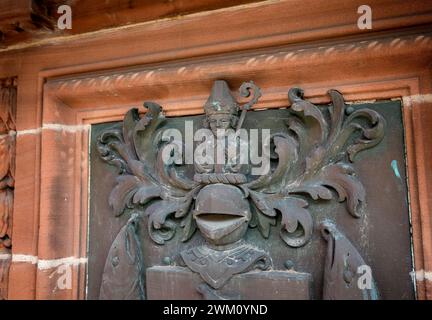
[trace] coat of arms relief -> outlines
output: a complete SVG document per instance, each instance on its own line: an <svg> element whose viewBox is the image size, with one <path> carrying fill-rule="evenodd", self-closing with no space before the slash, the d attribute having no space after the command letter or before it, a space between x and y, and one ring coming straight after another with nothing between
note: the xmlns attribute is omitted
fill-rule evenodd
<svg viewBox="0 0 432 320"><path fill-rule="evenodd" d="M379 293L373 277L360 287L359 268L367 266L356 243L352 243L344 230L332 219L317 219L311 206L333 202L345 207L355 225L366 209L367 193L353 165L359 152L378 146L384 136L385 120L377 111L365 108L357 110L345 104L342 94L335 90L328 91L332 103L328 106L317 106L305 100L301 88L292 88L287 93L291 108L265 111L277 120L273 126L260 115L248 120L253 111L248 111L262 96L259 87L251 81L240 86L239 95L250 100L242 106L237 102L225 81L217 80L204 107L205 115L203 123L192 125L179 134L171 130L160 106L153 102L145 102L146 113L142 116L133 108L125 115L122 125L102 132L97 139L97 148L101 158L118 169L116 184L108 198L114 216L127 215L128 220L115 238L107 255L100 291L100 299L275 299L312 298L308 289L316 276L297 268L287 259L282 264L280 257L285 251L299 258L295 250L304 254L313 237L325 245L325 259L315 262L321 265L322 295L314 298L333 299L378 299Z"/></svg>

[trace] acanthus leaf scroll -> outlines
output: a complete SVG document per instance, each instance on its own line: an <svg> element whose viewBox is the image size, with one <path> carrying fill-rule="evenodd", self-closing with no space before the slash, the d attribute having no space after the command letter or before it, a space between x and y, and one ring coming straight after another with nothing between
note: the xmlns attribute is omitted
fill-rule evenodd
<svg viewBox="0 0 432 320"><path fill-rule="evenodd" d="M325 108L315 105L304 99L303 90L294 87L287 93L291 104L285 130L273 132L263 143L270 147L272 160L275 164L269 172L257 177L243 174L236 169L195 166L195 174L192 179L186 176L175 161L165 162L163 156L163 148L169 143L161 138L166 119L159 104L146 102L147 112L141 118L137 109L131 109L124 117L122 128L117 127L104 132L98 137L97 147L102 159L120 169L116 184L109 197L109 202L116 216L122 215L125 211L138 212L141 217L148 217L147 230L150 237L156 244L161 245L173 238L179 226L183 231L182 241L188 241L198 229L211 248L222 248L226 245L236 243L243 238L249 226L257 226L264 239L269 236L271 226L276 225L276 217L281 215L280 238L289 246L295 248L305 245L311 238L314 228L314 220L308 207L311 201L317 200L346 202L347 211L355 218L361 217L366 194L352 164L359 152L375 146L384 138L385 121L378 112L365 108L357 110L347 107L341 94L335 90L328 91L332 104ZM250 101L241 108L230 93L227 83L221 80L215 82L210 96L204 107L206 115L204 123L213 131L220 125L238 130L242 125L247 111L261 96L260 90L252 81L241 86L240 95L246 97L254 93ZM176 140L177 148L183 148L182 142ZM205 244L201 249L207 252L208 248ZM237 113L242 109L240 119ZM179 156L173 152L172 157Z"/></svg>
<svg viewBox="0 0 432 320"><path fill-rule="evenodd" d="M178 176L176 172L162 161L161 152L162 154L160 129L164 122L164 117L161 113L161 107L154 103L145 103L145 107L149 110L144 117L140 119L137 108L128 111L123 121L123 131L117 128L104 132L98 139L98 150L104 160L118 168L120 174L117 179L117 183L109 197L109 202L116 216L122 215L127 208L132 209L146 204L153 200L158 200L150 204L142 214L149 217L148 229L150 237L158 244L162 244L173 236L176 225L167 219L172 213L177 217L183 217L188 212L192 202L192 198L196 191L196 183L187 180ZM141 139L146 142L143 147L146 151L145 155L141 156L137 153L136 144L137 139Z"/></svg>

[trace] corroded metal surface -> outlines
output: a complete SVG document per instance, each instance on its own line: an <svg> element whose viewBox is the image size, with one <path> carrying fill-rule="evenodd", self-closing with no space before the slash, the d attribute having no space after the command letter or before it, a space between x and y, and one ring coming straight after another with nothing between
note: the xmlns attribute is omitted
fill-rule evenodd
<svg viewBox="0 0 432 320"><path fill-rule="evenodd" d="M181 286L185 278L201 279L190 297L239 299L248 298L243 288L226 292L225 286L232 286L235 277L259 271L260 277L250 281L249 286L272 285L271 277L266 276L269 268L285 273L306 272L314 281L307 298L370 299L394 297L411 298L413 293L409 281L410 261L408 223L405 182L399 172L395 184L393 171L381 170L384 162L368 161L376 154L384 158L397 156L392 163L404 165L399 103L383 104L393 112L378 106L346 106L340 93L334 90L328 91L333 105L318 107L303 99L302 89L294 88L288 92L291 109L246 112L261 95L259 88L251 82L241 86L240 94L251 99L243 106L237 104L225 81L216 81L204 109L205 117L165 118L161 113L161 107L154 103L144 103L149 111L141 118L135 108L127 113L122 124L104 125L92 132L92 174L90 240L89 298L96 298L100 291L104 298L127 297L127 290L110 297L109 283L115 283L116 288L130 288L130 284L150 285L153 292L157 273L147 272L147 280L142 275L142 270L163 265L173 267L164 270L172 280L170 286ZM195 163L187 165L182 157L180 163L163 161L163 151L168 142L161 139L163 130L170 127L182 130L185 119L194 120L194 131L203 125L211 130L215 140L220 139L217 129L231 129L237 132L242 128L270 129L271 135L262 144L271 150L270 171L254 176L252 162L241 164L226 151L231 146L238 147L243 140L234 139L221 150L225 163ZM370 265L373 287L367 291L356 286L358 266ZM382 201L369 201L368 189L381 190L367 182L374 182L380 174L389 191L383 190ZM133 256L123 244L129 236L123 226L131 214L135 218ZM387 272L394 270L391 259L400 259L396 273L401 276L401 281L389 295ZM388 234L398 243L387 261L378 255L380 250L389 250L384 240ZM395 219L399 227L388 232L382 216ZM390 195L398 196L399 208L393 205ZM161 283L159 299L164 297L164 287ZM320 238L319 225L326 237ZM358 157L360 164L358 168L353 164ZM174 141L181 149L183 141ZM295 282L286 281L287 288ZM220 150L211 145L217 155ZM124 272L113 272L113 267ZM391 130L385 124L391 121ZM104 268L101 261L107 257ZM181 272L174 266L183 266ZM390 211L396 208L398 215ZM385 236L379 239L379 232ZM345 290L348 283L351 290Z"/></svg>

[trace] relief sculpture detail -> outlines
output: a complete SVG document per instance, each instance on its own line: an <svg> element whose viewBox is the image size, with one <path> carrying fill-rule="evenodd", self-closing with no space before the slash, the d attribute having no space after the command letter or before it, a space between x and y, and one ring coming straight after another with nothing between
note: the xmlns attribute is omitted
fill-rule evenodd
<svg viewBox="0 0 432 320"><path fill-rule="evenodd" d="M333 220L316 221L309 205L313 202L336 202L345 207L354 225L364 213L367 193L353 165L358 153L378 145L384 137L385 120L378 112L365 108L356 110L345 104L343 97L337 90L328 90L332 103L324 108L306 101L300 88L291 88L287 94L291 106L283 130L269 128L269 134L256 137L252 133L245 139L242 130L251 108L261 98L261 90L252 82L246 82L240 88L238 95L249 102L239 104L224 80L217 80L214 84L209 97L204 106L205 116L200 129L207 129L208 134L194 141L192 152L198 148L203 149L201 160L188 162L192 150L174 134L167 140L167 118L163 115L161 106L152 102L145 102L146 113L141 117L136 109L131 109L125 116L122 125L104 131L97 139L97 149L101 158L118 169L116 184L109 197L109 203L116 217L128 215L127 222L117 235L109 251L102 276L100 299L134 299L183 298L186 291L188 297L203 299L273 299L310 298L309 288L313 276L301 270L292 271L288 263L285 269L274 264L275 256L268 248L268 241L280 241L284 248L297 251L308 245L314 236L326 249L323 264L322 299L379 299L379 293L375 281L370 288L359 288L357 268L365 263L356 245ZM242 158L246 149L251 152L252 145L259 145L261 158L268 156L270 162L258 169L253 160ZM152 246L152 253L162 254L174 239L179 239L178 251L169 249L161 264L148 263L147 247ZM269 232L278 227L278 239L272 239ZM259 230L257 239L248 235L252 229Z"/></svg>
<svg viewBox="0 0 432 320"><path fill-rule="evenodd" d="M8 277L11 260L12 236L12 219L14 194L15 144L16 130L15 126L16 104L16 80L13 78L0 79L0 299L7 299L8 281Z"/></svg>

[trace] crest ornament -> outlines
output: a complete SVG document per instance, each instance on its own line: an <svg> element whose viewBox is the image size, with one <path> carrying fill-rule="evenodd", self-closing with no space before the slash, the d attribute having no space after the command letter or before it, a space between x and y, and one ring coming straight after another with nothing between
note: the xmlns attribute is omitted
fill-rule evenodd
<svg viewBox="0 0 432 320"><path fill-rule="evenodd" d="M350 215L355 218L361 217L364 207L366 192L352 165L358 152L377 146L384 136L385 121L379 113L370 109L352 110L346 106L341 94L335 90L328 90L332 103L328 108L322 108L304 100L303 91L298 88L293 88L287 93L291 106L284 130L272 132L262 144L270 150L271 166L265 174L255 176L250 173L251 163L193 163L193 175L188 175L176 161L164 161L163 150L170 142L183 149L183 141L164 141L162 132L166 123L161 106L152 102L143 103L147 111L141 118L137 109L131 109L124 117L122 128L113 128L102 133L98 138L97 147L102 159L118 168L117 183L109 197L109 202L116 217L134 211L135 222L146 229L149 236L156 245L163 245L181 231L181 241L187 243L197 231L204 241L201 246L180 251L177 259L178 263L194 274L198 274L203 282L213 290L220 290L234 275L254 270L262 272L272 267L272 259L265 250L244 240L249 228L256 226L264 239L269 237L271 228L280 220L280 239L289 247L296 248L306 245L311 238L314 228L314 218L309 209L309 202L319 200L344 202ZM211 131L214 139L210 146L226 160L229 156L227 151L229 147L237 148L242 142L238 139L231 140L222 150L213 142L226 137L220 131L231 130L238 133L242 127L248 110L257 102L261 95L260 89L252 82L244 83L240 88L240 96L249 97L249 102L241 106L233 96L226 81L218 80L214 84L209 97L204 106L205 116L203 126ZM329 280L338 271L326 270L326 276ZM144 277L139 268L137 276L144 282ZM331 234L341 234L334 226ZM204 287L201 283L196 290L201 293ZM129 228L127 234L133 233L134 228ZM108 269L103 274L113 274ZM171 157L179 156L172 152ZM347 245L351 251L356 249Z"/></svg>

